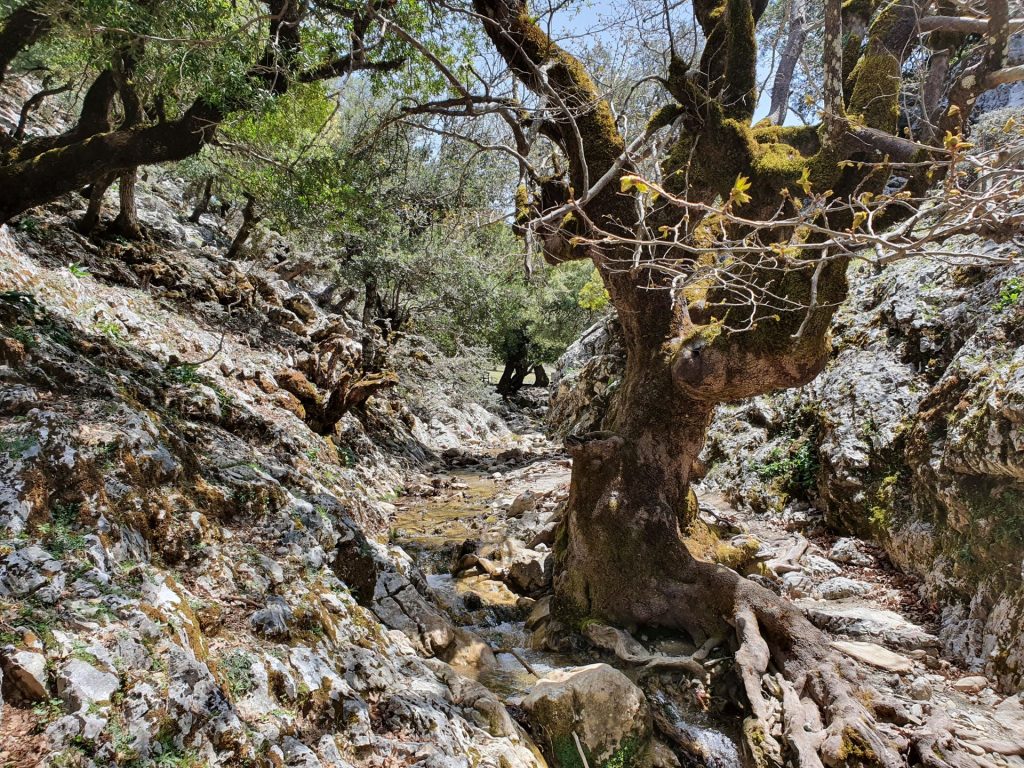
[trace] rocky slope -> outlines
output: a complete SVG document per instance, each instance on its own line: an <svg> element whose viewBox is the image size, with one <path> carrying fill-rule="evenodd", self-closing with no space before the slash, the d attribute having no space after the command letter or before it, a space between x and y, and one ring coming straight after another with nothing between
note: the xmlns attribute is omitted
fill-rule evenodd
<svg viewBox="0 0 1024 768"><path fill-rule="evenodd" d="M488 690L460 677L435 658L456 640L416 567L386 539L393 499L410 466L428 463L444 452L513 446L506 424L460 394L450 361L435 360L423 339L400 344L377 374L362 372L374 339L333 297L337 294L300 267L304 257L278 238L250 262L225 261L225 223L209 216L189 225L179 182L153 173L140 190L139 209L150 239L141 243L82 238L69 225L85 201L71 199L0 230L0 632L3 708L0 718L0 763L13 766L393 766L537 766L532 743ZM336 428L325 436L314 429L332 391L354 392L374 375L394 377L401 383L352 402Z"/></svg>

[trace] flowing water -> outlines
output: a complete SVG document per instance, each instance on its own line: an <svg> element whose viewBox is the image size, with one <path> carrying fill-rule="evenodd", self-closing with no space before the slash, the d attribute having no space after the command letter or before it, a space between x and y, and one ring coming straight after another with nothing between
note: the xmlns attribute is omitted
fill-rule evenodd
<svg viewBox="0 0 1024 768"><path fill-rule="evenodd" d="M449 572L457 547L466 539L499 544L508 534L503 514L492 506L492 501L505 492L492 477L473 472L460 472L446 477L450 489L438 495L421 498L409 497L402 500L393 524L392 536L416 561L426 574L429 587L456 624L471 631L486 641L495 653L497 665L474 667L457 667L459 672L477 680L508 702L525 694L540 677L551 671L606 660L593 655L577 656L532 648L530 631L525 628L518 602L520 598L501 581L482 575L454 577ZM741 768L743 762L733 740L711 722L704 723L699 715L683 714L669 702L660 700L675 727L706 756L704 762L709 768ZM541 479L541 485L551 487L551 477Z"/></svg>

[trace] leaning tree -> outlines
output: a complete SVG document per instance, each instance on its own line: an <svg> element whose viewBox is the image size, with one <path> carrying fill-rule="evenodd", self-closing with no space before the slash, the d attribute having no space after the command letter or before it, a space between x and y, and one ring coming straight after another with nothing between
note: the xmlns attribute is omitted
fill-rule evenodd
<svg viewBox="0 0 1024 768"><path fill-rule="evenodd" d="M664 82L673 102L655 113L645 134L627 145L613 110L581 61L562 48L543 30L523 0L474 0L474 12L504 63L542 106L527 126L556 145L568 170L564 177L534 175L536 194L519 196L519 224L533 233L550 262L589 258L601 273L624 333L628 363L601 432L571 437L566 443L574 460L568 506L556 540L555 613L578 628L594 620L624 627L652 626L685 630L699 645L714 637L730 637L750 711L744 727L747 744L762 764L789 758L801 765L903 765L908 758L929 766L957 762L950 734L935 723L902 745L882 734L852 672L795 607L732 569L694 556L686 543L698 516L691 472L717 404L807 383L821 371L830 354L829 322L847 290L847 269L857 246L902 255L920 250L922 217L929 216L929 233L979 230L1008 237L1018 223L981 204L960 169L970 113L980 92L1024 74L1004 65L1009 34L1020 22L1010 19L1005 0L991 0L976 17L943 16L926 0L825 0L824 102L820 126L788 127L754 119L757 100L756 26L766 0L693 0L693 14L706 40L698 61L689 64L674 57ZM900 109L909 56L930 54L927 87L910 120ZM672 138L657 155L658 172L642 178L639 159L647 138L665 128ZM781 700L784 744L770 736L771 695ZM942 200L926 202L922 194L945 177L952 186ZM458 105L497 104L462 87ZM528 157L519 135L515 151L524 167ZM1019 173L1004 191L1020 188ZM777 686L764 682L781 671Z"/></svg>

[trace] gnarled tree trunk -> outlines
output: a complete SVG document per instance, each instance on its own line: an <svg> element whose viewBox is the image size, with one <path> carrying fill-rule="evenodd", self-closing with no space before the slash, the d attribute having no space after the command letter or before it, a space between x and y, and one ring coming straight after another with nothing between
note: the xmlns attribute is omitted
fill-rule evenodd
<svg viewBox="0 0 1024 768"><path fill-rule="evenodd" d="M709 213L723 202L749 221L772 221L780 212L793 214L809 188L840 198L881 191L886 175L856 161L879 162L884 154L907 149L896 134L901 63L912 49L916 12L911 0L893 0L852 32L868 38L848 47L859 63L843 61L841 29L829 29L830 124L819 130L753 125L756 78L754 26L765 4L748 0L696 0L693 11L708 40L697 71L685 72L673 61L667 86L677 103L661 111L651 125L673 125L677 138L661 164L667 192L705 209L654 209L646 224L682 227L699 249L677 251L655 244L641 257L632 248L636 209L629 191L633 171L611 110L581 64L558 46L536 25L523 0L474 0L489 38L519 79L560 110L545 129L569 162L571 187L580 202L555 212L538 222L536 230L550 261L590 258L598 269L620 318L627 351L626 371L601 431L566 439L573 461L569 502L555 544L554 615L579 628L588 620L682 629L699 643L715 635L730 638L751 713L745 725L747 744L759 764L903 766L898 749L882 738L867 707L858 699L856 671L833 652L826 638L787 601L724 566L697 558L688 547L687 534L697 522L690 477L716 404L807 383L823 369L830 351L829 328L834 310L845 296L848 255L831 251L824 238L762 226L758 235L779 244L778 256L729 254L744 301L716 278L701 278L701 267L722 263L713 243L751 231ZM770 707L762 685L773 664L780 673L784 745L770 736ZM943 765L944 735L919 751ZM851 227L851 212L830 212L830 227ZM693 278L680 289L657 261ZM784 246L796 237L805 255L799 261L786 257ZM827 20L840 25L840 0L828 0ZM533 209L542 214L555 207L542 192ZM750 194L733 195L738 179L744 179ZM611 182L594 190L597 179Z"/></svg>
<svg viewBox="0 0 1024 768"><path fill-rule="evenodd" d="M93 232L98 224L102 211L105 195L114 180L114 176L104 176L92 184L88 190L88 204L86 212L77 224L78 230L82 233L87 235Z"/></svg>
<svg viewBox="0 0 1024 768"><path fill-rule="evenodd" d="M255 196L249 193L244 193L246 200L242 213L242 222L226 253L226 258L232 260L239 258L255 227L261 219L257 211Z"/></svg>

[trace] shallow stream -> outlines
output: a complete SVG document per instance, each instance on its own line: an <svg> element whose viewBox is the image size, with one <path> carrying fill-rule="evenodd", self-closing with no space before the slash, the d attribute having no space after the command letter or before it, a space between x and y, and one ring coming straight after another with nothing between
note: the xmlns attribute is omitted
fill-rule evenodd
<svg viewBox="0 0 1024 768"><path fill-rule="evenodd" d="M413 557L427 576L428 586L456 624L480 636L496 654L497 666L456 666L457 671L482 683L509 704L527 693L539 677L551 671L609 659L592 654L573 655L534 649L519 606L521 598L500 581L484 575L453 577L449 571L458 547L467 539L499 545L510 533L502 509L493 502L523 488L510 488L491 475L483 475L478 471L461 471L443 476L449 489L432 496L402 498L393 524L392 539ZM708 719L681 712L669 704L663 707L680 731L703 748L709 768L740 768L743 763L734 740ZM553 487L550 473L530 488L545 491Z"/></svg>

